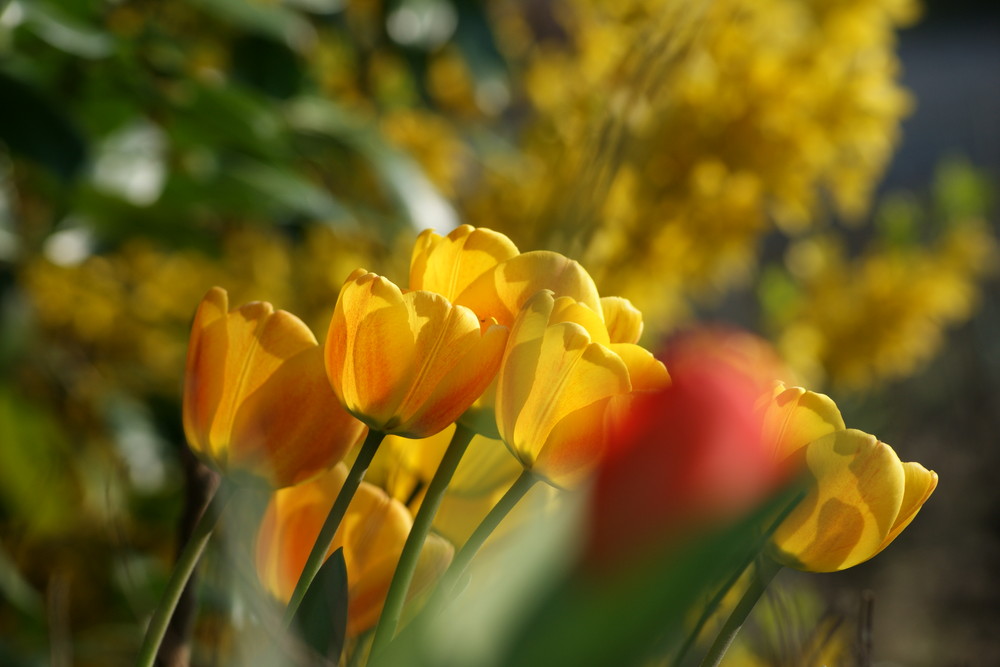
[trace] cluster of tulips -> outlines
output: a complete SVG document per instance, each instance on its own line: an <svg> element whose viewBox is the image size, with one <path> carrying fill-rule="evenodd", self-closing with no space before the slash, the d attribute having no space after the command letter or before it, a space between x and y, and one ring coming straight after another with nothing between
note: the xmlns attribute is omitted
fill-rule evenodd
<svg viewBox="0 0 1000 667"><path fill-rule="evenodd" d="M522 253L501 233L463 225L444 237L428 230L418 237L412 256L408 290L360 268L349 276L341 289L324 346L296 316L257 302L231 310L225 290L212 288L199 306L192 328L183 403L184 430L192 450L226 478L263 477L274 489L257 537L256 566L263 586L285 604L290 623L326 557L341 549L347 573L347 636L371 638L370 653L374 660L393 643L405 604L446 595L481 547L518 518L510 513L528 492L544 494L551 504L583 488L588 497L577 569L598 580L670 551L690 537L745 515L791 484L801 489L768 532L770 561L810 571L833 571L856 565L881 551L907 526L936 487L937 475L916 463L902 463L890 446L847 426L829 397L781 382L783 372L764 344L743 333L698 332L676 339L659 359L638 344L643 328L642 315L623 297L601 297L589 274L575 261L547 250ZM148 633L145 654L154 656L167 605Z"/></svg>

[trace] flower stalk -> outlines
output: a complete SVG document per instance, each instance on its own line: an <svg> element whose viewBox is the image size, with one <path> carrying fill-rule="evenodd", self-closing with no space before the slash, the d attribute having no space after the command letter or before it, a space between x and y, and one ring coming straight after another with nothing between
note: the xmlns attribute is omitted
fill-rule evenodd
<svg viewBox="0 0 1000 667"><path fill-rule="evenodd" d="M319 571L326 557L327 553L351 501L380 445L385 436L383 432L370 430L326 519L314 544L285 611L284 622L286 628L290 626L301 603L309 587Z"/></svg>
<svg viewBox="0 0 1000 667"><path fill-rule="evenodd" d="M448 486L462 458L475 434L473 430L458 423L445 453L428 487L400 556L373 639L372 654L377 654L392 640L400 619L408 590L424 543Z"/></svg>

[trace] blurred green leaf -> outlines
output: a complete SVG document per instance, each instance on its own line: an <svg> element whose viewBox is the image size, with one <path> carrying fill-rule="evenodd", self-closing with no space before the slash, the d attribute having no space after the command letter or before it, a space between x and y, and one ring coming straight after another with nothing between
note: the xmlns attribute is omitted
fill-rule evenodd
<svg viewBox="0 0 1000 667"><path fill-rule="evenodd" d="M378 174L383 186L395 200L404 218L416 229L434 228L440 231L448 231L458 225L457 215L451 205L437 190L414 160L388 143L378 129L366 120L353 115L327 100L316 98L299 98L287 107L290 126L302 132L326 135L352 148L368 160Z"/></svg>
<svg viewBox="0 0 1000 667"><path fill-rule="evenodd" d="M0 72L0 138L12 152L42 164L65 181L70 181L76 176L86 159L87 149L85 141L67 115L27 84Z"/></svg>
<svg viewBox="0 0 1000 667"><path fill-rule="evenodd" d="M526 614L520 632L498 664L515 664L523 667L556 665L599 666L614 664L641 664L657 646L676 644L683 638L687 615L700 597L745 564L747 557L758 550L762 523L790 504L796 493L784 492L746 519L725 531L704 537L679 551L671 550L629 568L601 577L579 573L569 578L532 613Z"/></svg>
<svg viewBox="0 0 1000 667"><path fill-rule="evenodd" d="M11 518L39 533L59 532L67 527L76 517L79 507L76 496L77 479L72 464L73 458L64 435L58 428L59 420L52 414L42 408L16 396L13 390L0 385L0 501Z"/></svg>
<svg viewBox="0 0 1000 667"><path fill-rule="evenodd" d="M993 191L994 185L987 176L970 165L966 160L952 159L943 162L937 170L933 187L935 203L939 214L945 222L956 222L965 219L983 217L990 209L993 202Z"/></svg>
<svg viewBox="0 0 1000 667"><path fill-rule="evenodd" d="M115 46L113 38L105 32L84 24L52 3L41 0L20 3L24 11L25 24L40 38L52 46L69 54L88 59L99 59L111 55Z"/></svg>
<svg viewBox="0 0 1000 667"><path fill-rule="evenodd" d="M244 160L227 170L229 176L251 189L249 196L255 194L271 200L279 211L297 213L322 221L340 222L353 221L353 216L328 193L310 182L293 170L271 165L263 162ZM259 199L255 205L260 205Z"/></svg>
<svg viewBox="0 0 1000 667"><path fill-rule="evenodd" d="M338 548L324 563L302 601L296 617L303 640L313 649L336 664L343 649L346 635L348 598L348 588L347 571L342 548Z"/></svg>

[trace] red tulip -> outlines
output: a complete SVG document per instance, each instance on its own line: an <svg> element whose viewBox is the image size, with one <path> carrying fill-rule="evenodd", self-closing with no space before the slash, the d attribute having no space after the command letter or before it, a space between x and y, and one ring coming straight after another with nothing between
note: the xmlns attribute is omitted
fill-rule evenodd
<svg viewBox="0 0 1000 667"><path fill-rule="evenodd" d="M667 350L666 363L673 383L665 389L635 398L618 425L611 447L599 467L593 493L586 561L597 568L619 567L646 554L658 553L670 543L742 516L765 500L787 476L787 470L775 462L772 452L762 441L761 414L755 409L763 374L770 371L733 361L731 350L721 342L729 341L728 335L718 338L721 344L710 345L712 335L701 332L677 339Z"/></svg>

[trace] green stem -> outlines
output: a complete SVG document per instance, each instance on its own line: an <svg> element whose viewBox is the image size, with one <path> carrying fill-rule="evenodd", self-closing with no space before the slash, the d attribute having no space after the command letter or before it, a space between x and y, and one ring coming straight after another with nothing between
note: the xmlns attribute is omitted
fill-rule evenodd
<svg viewBox="0 0 1000 667"><path fill-rule="evenodd" d="M747 590L727 620L701 663L701 667L718 667L729 648L749 615L773 578L780 570L782 566L767 557L759 559Z"/></svg>
<svg viewBox="0 0 1000 667"><path fill-rule="evenodd" d="M476 529L456 555L452 562L431 602L427 605L429 609L435 602L440 602L440 597L450 593L475 555L501 522L521 499L534 485L539 479L529 470L524 470Z"/></svg>
<svg viewBox="0 0 1000 667"><path fill-rule="evenodd" d="M326 559L327 553L352 499L380 445L386 434L380 431L370 430L319 533L285 611L284 622L286 628L290 626L306 592Z"/></svg>
<svg viewBox="0 0 1000 667"><path fill-rule="evenodd" d="M781 524L804 497L799 491L777 516L760 536L751 551L741 563L726 582L719 588L703 610L693 629L687 636L684 643L671 663L672 667L679 667L701 633L704 627L721 603L724 598L748 568L760 557L774 533Z"/></svg>
<svg viewBox="0 0 1000 667"><path fill-rule="evenodd" d="M373 639L371 654L376 655L392 640L400 619L408 590L424 543L448 486L468 446L475 434L473 430L459 423L422 501L401 553Z"/></svg>
<svg viewBox="0 0 1000 667"><path fill-rule="evenodd" d="M136 663L138 667L152 667L178 602L212 534L223 509L233 494L229 484L224 479L195 525L189 538L179 556L168 581L162 598L151 619L141 646Z"/></svg>

